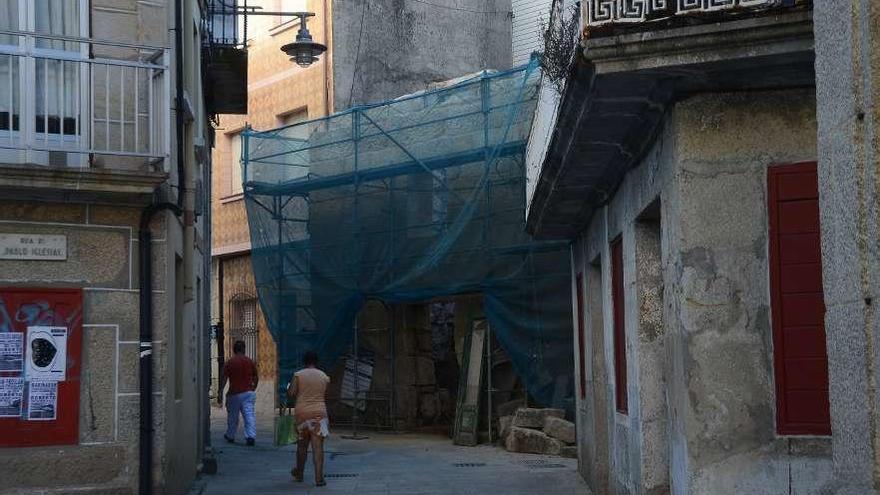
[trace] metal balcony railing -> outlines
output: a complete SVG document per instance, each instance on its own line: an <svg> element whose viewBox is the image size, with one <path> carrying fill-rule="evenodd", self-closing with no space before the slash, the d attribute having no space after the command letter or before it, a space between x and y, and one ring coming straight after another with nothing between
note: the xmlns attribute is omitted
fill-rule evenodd
<svg viewBox="0 0 880 495"><path fill-rule="evenodd" d="M95 155L136 158L155 164L168 158L170 152L171 128L170 54L168 49L74 37L0 30L0 163L27 163L85 167ZM106 168L114 168L105 157Z"/></svg>

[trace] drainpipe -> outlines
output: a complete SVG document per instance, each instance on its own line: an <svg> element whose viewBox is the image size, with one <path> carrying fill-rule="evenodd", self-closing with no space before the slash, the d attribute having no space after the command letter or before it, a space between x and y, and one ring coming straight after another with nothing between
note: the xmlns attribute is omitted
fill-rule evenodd
<svg viewBox="0 0 880 495"><path fill-rule="evenodd" d="M142 211L139 232L139 296L140 300L139 321L140 332L139 339L139 379L140 417L139 446L139 495L149 495L152 491L153 431L152 427L153 405L153 384L152 347L153 337L152 314L152 236L150 230L150 223L154 216L163 211L172 211L178 218L183 214L185 182L184 131L184 121L182 109L183 95L183 71L182 0L175 0L175 38L174 42L175 58L175 76L176 95L175 102L176 132L176 152L178 187L176 203L155 201Z"/></svg>

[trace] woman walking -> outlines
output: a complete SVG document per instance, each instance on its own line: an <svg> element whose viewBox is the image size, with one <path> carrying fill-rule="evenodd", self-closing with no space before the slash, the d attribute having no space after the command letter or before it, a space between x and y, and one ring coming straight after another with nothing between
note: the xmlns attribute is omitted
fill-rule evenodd
<svg viewBox="0 0 880 495"><path fill-rule="evenodd" d="M325 439L329 434L329 424L325 400L325 395L330 379L326 374L317 368L318 357L315 352L310 351L305 353L303 360L304 368L294 374L288 387L288 399L296 399L295 412L294 416L299 434L299 439L297 443L296 464L291 473L296 481L302 482L304 477L304 469L307 458L308 448L311 444L315 471L315 486L326 486L323 473L324 455L323 445Z"/></svg>

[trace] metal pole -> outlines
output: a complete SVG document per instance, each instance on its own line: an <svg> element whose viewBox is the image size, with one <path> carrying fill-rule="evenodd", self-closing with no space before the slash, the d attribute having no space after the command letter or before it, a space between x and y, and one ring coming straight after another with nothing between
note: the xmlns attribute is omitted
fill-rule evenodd
<svg viewBox="0 0 880 495"><path fill-rule="evenodd" d="M359 331L358 329L357 316L355 319L353 341L354 371L354 390L353 413L352 419L353 427L353 435L343 435L342 438L354 440L361 440L369 438L366 436L359 435L358 430L359 416L358 411L359 379L358 381L359 369L358 336Z"/></svg>
<svg viewBox="0 0 880 495"><path fill-rule="evenodd" d="M491 374L492 364L491 360L492 356L491 345L492 341L491 328L487 319L486 321L486 329L487 343L486 347L487 351L487 407L488 429L488 441L491 445L492 441L493 443L492 436L492 372Z"/></svg>

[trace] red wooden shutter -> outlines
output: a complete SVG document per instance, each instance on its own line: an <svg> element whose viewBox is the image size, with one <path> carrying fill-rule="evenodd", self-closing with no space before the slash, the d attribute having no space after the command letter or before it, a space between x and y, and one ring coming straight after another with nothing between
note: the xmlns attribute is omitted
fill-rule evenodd
<svg viewBox="0 0 880 495"><path fill-rule="evenodd" d="M578 339L579 367L579 372L580 396L582 400L586 397L585 354L584 308L583 285L583 276L579 273L576 278L577 318Z"/></svg>
<svg viewBox="0 0 880 495"><path fill-rule="evenodd" d="M613 337L614 351L615 397L617 411L625 414L628 412L627 383L626 341L625 332L625 304L623 278L622 244L620 236L611 245L612 296L613 308L613 318L614 332Z"/></svg>
<svg viewBox="0 0 880 495"><path fill-rule="evenodd" d="M777 432L786 435L831 435L829 405L827 360L824 321L825 308L823 295L817 175L815 162L770 167L768 177L771 301L777 405Z"/></svg>

